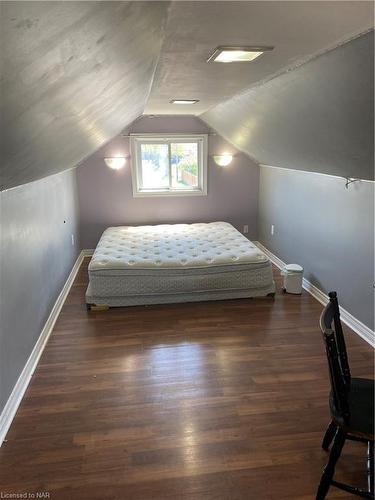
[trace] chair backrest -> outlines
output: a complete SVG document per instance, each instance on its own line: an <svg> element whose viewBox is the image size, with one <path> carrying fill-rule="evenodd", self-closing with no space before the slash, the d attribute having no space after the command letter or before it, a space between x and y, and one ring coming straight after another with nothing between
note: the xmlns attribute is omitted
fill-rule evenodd
<svg viewBox="0 0 375 500"><path fill-rule="evenodd" d="M346 384L350 384L351 375L350 370L344 336L340 318L340 311L336 292L334 291L329 292L329 302L322 312L320 319L320 327L323 334L328 329L334 332L341 370Z"/></svg>
<svg viewBox="0 0 375 500"><path fill-rule="evenodd" d="M335 335L333 331L329 329L324 331L323 336L325 342L327 355L332 393L336 412L340 414L344 421L348 420L350 415L347 394L348 394L347 390L348 388L343 375L341 368Z"/></svg>
<svg viewBox="0 0 375 500"><path fill-rule="evenodd" d="M320 327L322 332L326 347L332 393L336 409L342 416L345 420L349 417L349 413L347 397L349 384L351 378L345 342L342 329L336 292L329 292L329 302L322 312L320 319Z"/></svg>

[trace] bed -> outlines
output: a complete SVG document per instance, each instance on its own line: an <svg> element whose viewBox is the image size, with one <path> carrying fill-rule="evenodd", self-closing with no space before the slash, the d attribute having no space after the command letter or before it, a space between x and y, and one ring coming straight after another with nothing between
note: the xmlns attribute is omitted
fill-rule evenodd
<svg viewBox="0 0 375 500"><path fill-rule="evenodd" d="M86 294L87 307L113 307L228 299L256 297L274 295L275 289L270 261L257 247L230 224L225 222L140 226L127 226L111 227L105 230L96 248L88 268L89 282Z"/></svg>

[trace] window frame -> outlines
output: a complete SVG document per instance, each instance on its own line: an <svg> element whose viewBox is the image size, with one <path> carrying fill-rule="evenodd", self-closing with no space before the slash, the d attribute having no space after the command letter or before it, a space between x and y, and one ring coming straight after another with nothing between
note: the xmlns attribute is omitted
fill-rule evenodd
<svg viewBox="0 0 375 500"><path fill-rule="evenodd" d="M133 197L156 197L187 196L207 196L207 169L208 147L208 134L184 134L146 133L140 134L136 134L130 134L130 143L131 165L132 181ZM141 143L155 143L168 144L169 154L169 170L171 166L170 153L170 143L180 143L186 142L189 143L196 142L198 145L198 188L194 189L175 189L171 188L161 189L143 189L139 186L142 179L141 158Z"/></svg>

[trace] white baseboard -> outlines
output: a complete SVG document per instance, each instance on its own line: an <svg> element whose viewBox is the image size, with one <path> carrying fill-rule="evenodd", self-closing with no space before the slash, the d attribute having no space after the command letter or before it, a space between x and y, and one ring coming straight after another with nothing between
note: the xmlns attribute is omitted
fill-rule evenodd
<svg viewBox="0 0 375 500"><path fill-rule="evenodd" d="M278 267L280 269L282 269L285 265L285 263L275 255L271 252L258 241L253 241L253 243L257 246L268 256L272 263Z"/></svg>
<svg viewBox="0 0 375 500"><path fill-rule="evenodd" d="M93 255L94 251L94 249L83 249L81 252L81 253L83 256L84 257L91 257Z"/></svg>
<svg viewBox="0 0 375 500"><path fill-rule="evenodd" d="M343 322L368 343L373 347L375 347L375 332L368 327L356 318L345 309L340 306L340 317ZM305 278L303 278L303 288L322 304L326 305L329 300L328 296ZM284 268L285 263L259 242L256 240L255 244L268 256L272 263L276 265L280 269Z"/></svg>
<svg viewBox="0 0 375 500"><path fill-rule="evenodd" d="M20 375L6 404L0 416L0 446L1 446L9 429L21 401L26 390L50 335L61 310L84 258L86 256L85 251L81 251L54 305L39 337Z"/></svg>

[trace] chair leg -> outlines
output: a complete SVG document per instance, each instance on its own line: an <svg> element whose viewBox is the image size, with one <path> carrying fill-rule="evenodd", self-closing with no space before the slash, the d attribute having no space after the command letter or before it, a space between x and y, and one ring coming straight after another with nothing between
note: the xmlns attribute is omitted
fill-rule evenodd
<svg viewBox="0 0 375 500"><path fill-rule="evenodd" d="M368 491L372 494L374 494L374 442L369 440L368 445L367 465L368 473Z"/></svg>
<svg viewBox="0 0 375 500"><path fill-rule="evenodd" d="M322 448L326 451L328 451L334 437L337 430L337 428L336 424L332 421L331 421L325 433L322 443Z"/></svg>
<svg viewBox="0 0 375 500"><path fill-rule="evenodd" d="M346 435L340 428L338 428L334 440L332 448L330 454L328 462L324 469L319 486L316 498L316 500L324 500L330 486L334 473L336 464L341 454L343 447L345 443Z"/></svg>

